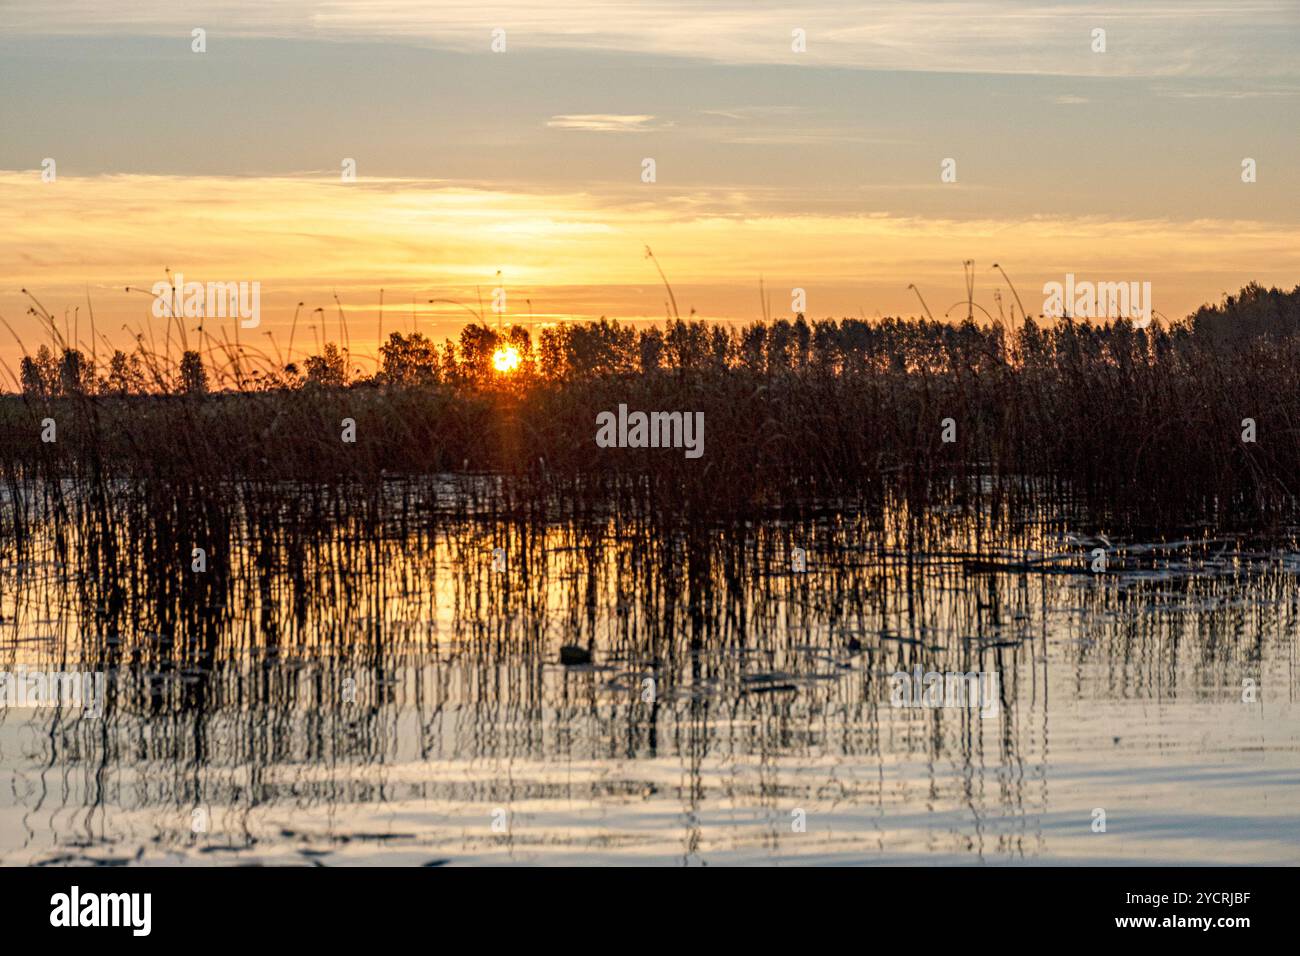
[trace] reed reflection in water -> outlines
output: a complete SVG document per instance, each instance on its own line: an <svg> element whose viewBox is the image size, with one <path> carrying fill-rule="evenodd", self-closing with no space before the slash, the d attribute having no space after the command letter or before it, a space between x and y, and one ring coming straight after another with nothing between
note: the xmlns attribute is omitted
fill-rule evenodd
<svg viewBox="0 0 1300 956"><path fill-rule="evenodd" d="M0 566L0 670L105 671L107 695L102 719L66 707L0 711L0 863L23 863L727 863L1300 862L1300 736L1296 628L1300 607L1296 543L1212 539L1107 545L1107 570L1092 573L1093 542L1046 518L999 530L963 514L825 513L802 519L668 529L621 513L503 518L446 482L391 484L383 499L351 507L334 489L275 488L202 518L124 507L118 521L34 521ZM989 718L974 707L891 707L891 673L996 673L1000 701ZM560 664L562 645L591 653L591 664ZM202 545L209 569L191 571L192 547ZM807 571L791 571L794 548L806 549ZM1106 811L1106 832L1093 832L1095 808Z"/></svg>

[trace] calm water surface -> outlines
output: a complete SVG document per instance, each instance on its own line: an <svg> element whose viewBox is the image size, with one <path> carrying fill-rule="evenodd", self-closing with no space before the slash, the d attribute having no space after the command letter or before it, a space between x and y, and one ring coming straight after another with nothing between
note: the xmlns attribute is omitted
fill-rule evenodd
<svg viewBox="0 0 1300 956"><path fill-rule="evenodd" d="M798 525L756 523L667 534L616 516L533 524L443 510L415 495L378 528L346 515L273 514L187 534L160 535L157 515L97 532L114 546L50 522L25 549L7 548L0 569L0 669L102 671L108 679L102 717L71 707L0 710L0 863L233 863L384 864L635 863L678 865L761 863L1300 863L1299 555L1293 545L1221 539L1102 543L1040 527L991 536L954 515L921 547L906 538L903 520L870 522L835 513ZM976 706L892 707L890 674L921 671L994 673L999 695L989 717ZM562 644L590 651L591 664L560 664ZM208 571L191 571L191 546L208 542ZM806 548L807 572L790 571L794 546ZM1093 547L1106 547L1107 570L1092 572Z"/></svg>

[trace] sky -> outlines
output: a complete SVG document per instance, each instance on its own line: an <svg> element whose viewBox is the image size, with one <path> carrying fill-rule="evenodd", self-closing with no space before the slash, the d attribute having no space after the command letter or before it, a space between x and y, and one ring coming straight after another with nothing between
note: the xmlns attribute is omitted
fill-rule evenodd
<svg viewBox="0 0 1300 956"><path fill-rule="evenodd" d="M998 262L1030 313L1042 312L1047 281L1150 281L1156 312L1175 319L1252 281L1291 288L1300 283L1300 10L1298 2L1063 3L985 2L547 2L134 2L2 0L0 13L0 269L0 359L10 366L47 337L24 287L83 345L114 346L159 329L144 290L176 271L192 281L260 282L262 323L241 341L282 350L297 302L305 303L294 357L321 335L336 339L340 302L355 351L371 350L382 331L454 335L473 312L491 315L492 290L504 288L504 319L532 326L599 316L661 323L671 307L647 245L669 280L680 314L739 323L792 312L794 289L803 289L809 318L918 315L924 305L936 316L965 317L964 260L974 260L975 299L994 316L1014 301ZM1254 159L1255 182L1242 182L1245 159ZM193 51L195 28L204 30L205 52ZM654 182L643 181L644 160L654 159Z"/></svg>

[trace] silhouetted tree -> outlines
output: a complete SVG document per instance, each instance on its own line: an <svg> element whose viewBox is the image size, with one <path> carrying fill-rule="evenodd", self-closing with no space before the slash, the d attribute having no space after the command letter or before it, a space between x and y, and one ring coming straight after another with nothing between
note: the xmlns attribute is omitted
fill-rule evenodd
<svg viewBox="0 0 1300 956"><path fill-rule="evenodd" d="M181 392L188 395L202 395L208 392L208 378L200 353L192 350L188 350L183 353L179 367Z"/></svg>

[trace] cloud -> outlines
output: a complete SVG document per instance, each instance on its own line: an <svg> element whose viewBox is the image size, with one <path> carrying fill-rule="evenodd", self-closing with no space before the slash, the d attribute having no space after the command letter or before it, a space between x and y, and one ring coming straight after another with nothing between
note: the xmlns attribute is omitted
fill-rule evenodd
<svg viewBox="0 0 1300 956"><path fill-rule="evenodd" d="M876 70L1101 76L1236 76L1251 82L1300 73L1293 46L1298 25L1294 0L1163 0L1121 6L1109 0L1026 2L1022 0L893 0L863 3L850 0L641 0L619 4L615 15L605 0L550 0L545 4L483 0L334 0L324 3L311 0L234 0L178 5L172 0L73 0L53 5L44 0L7 0L5 32L23 34L100 34L173 35L187 47L190 29L199 24L209 30L209 50L218 50L221 36L256 36L327 40L385 40L489 54L492 29L506 29L509 52L547 50L622 52L740 64L784 64ZM1095 55L1090 48L1092 28L1107 30L1107 53ZM807 52L792 52L793 29L806 30Z"/></svg>
<svg viewBox="0 0 1300 956"><path fill-rule="evenodd" d="M548 128L593 132L645 132L654 128L649 125L654 119L654 115L636 114L567 114L553 116L547 123Z"/></svg>
<svg viewBox="0 0 1300 956"><path fill-rule="evenodd" d="M1229 89L1203 90L1174 90L1161 88L1154 91L1155 96L1171 98L1190 99L1238 100L1259 99L1286 98L1300 96L1300 89L1259 89L1251 90Z"/></svg>
<svg viewBox="0 0 1300 956"><path fill-rule="evenodd" d="M0 313L30 347L42 334L17 289L30 288L56 315L92 300L99 329L119 343L148 316L147 298L123 292L125 285L149 288L167 266L196 281L260 281L268 331L287 332L297 301L332 309L336 289L352 315L376 316L379 289L403 321L434 321L430 298L476 303L480 290L506 281L514 303L532 302L541 313L663 316L657 277L642 255L645 245L653 247L683 302L711 315L751 319L756 278L764 274L775 288L807 288L817 316L857 314L857 306L894 314L914 311L913 281L939 311L965 297L960 262L969 258L979 262L979 295L986 304L999 277L989 266L1001 261L1024 297L1068 271L1111 279L1152 281L1158 310L1176 317L1253 279L1292 287L1300 273L1300 226L1235 219L1176 220L1091 217L960 219L843 212L843 202L801 209L780 202L781 191L656 192L510 191L437 181L271 178L129 176L63 177L51 185L32 170L0 173L0 207L12 213L0 235ZM0 358L13 366L17 346L0 340ZM460 322L464 311L451 308L439 321Z"/></svg>

